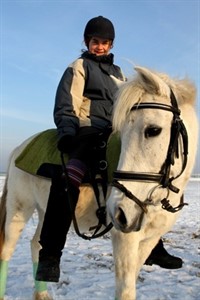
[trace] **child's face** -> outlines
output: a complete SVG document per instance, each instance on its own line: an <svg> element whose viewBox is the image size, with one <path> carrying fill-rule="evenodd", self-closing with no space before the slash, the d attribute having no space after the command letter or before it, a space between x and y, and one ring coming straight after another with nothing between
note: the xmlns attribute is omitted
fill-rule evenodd
<svg viewBox="0 0 200 300"><path fill-rule="evenodd" d="M97 38L99 37L94 37L90 39L88 46L88 51L92 54L94 54L98 56L104 55L108 55L110 50L112 47L112 41L107 39Z"/></svg>

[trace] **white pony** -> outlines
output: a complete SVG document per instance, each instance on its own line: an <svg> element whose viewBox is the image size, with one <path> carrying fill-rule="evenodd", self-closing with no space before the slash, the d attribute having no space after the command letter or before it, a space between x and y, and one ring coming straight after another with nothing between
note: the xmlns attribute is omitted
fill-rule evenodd
<svg viewBox="0 0 200 300"><path fill-rule="evenodd" d="M170 230L177 218L179 209L184 205L182 196L194 164L197 145L197 137L198 125L194 106L195 102L195 87L187 80L173 80L163 74L159 74L142 67L136 67L136 76L120 88L114 110L113 122L114 130L120 133L121 139L121 152L117 169L114 173L112 186L109 191L107 202L108 219L113 222L112 236L116 283L116 300L134 300L136 296L136 282L140 269L153 248L163 234ZM0 299L2 300L5 294L8 263L13 253L18 239L25 225L36 208L39 216L39 223L31 244L34 273L37 266L39 246L38 242L49 192L50 184L49 180L24 172L15 166L15 160L30 142L33 137L13 151L10 162L0 206ZM97 223L95 211L97 206L92 188L88 185L82 185L76 213L82 231ZM34 299L41 300L48 300L52 297L48 294L45 282L36 282L35 287Z"/></svg>

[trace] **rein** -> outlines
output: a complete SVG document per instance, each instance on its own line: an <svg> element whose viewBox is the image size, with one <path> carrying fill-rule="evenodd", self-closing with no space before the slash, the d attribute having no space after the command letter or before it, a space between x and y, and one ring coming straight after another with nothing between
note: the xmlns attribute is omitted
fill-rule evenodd
<svg viewBox="0 0 200 300"><path fill-rule="evenodd" d="M73 206L73 199L70 194L69 188L68 190L69 184L69 180L65 162L64 161L63 153L61 153L61 157L63 168L64 175L66 183L66 192L68 192L68 195L67 200L69 203L69 205L71 212L72 219L75 231L78 236L86 240L90 240L101 237L112 229L113 225L112 223L108 224L106 227L105 224L106 214L105 207L100 205L99 196L99 194L95 192L96 190L95 188L94 191L96 198L98 206L98 208L96 212L96 214L99 220L99 223L95 226L89 228L89 232L90 231L94 230L94 233L90 235L86 235L86 234L80 232L74 209L72 208ZM105 227L106 228L99 232L102 226L105 226Z"/></svg>
<svg viewBox="0 0 200 300"><path fill-rule="evenodd" d="M119 183L118 180L123 181L132 180L137 181L156 182L162 187L173 192L178 193L179 189L172 184L173 180L174 180L181 176L181 175L185 169L187 163L188 147L188 137L187 132L182 120L180 118L180 111L178 107L177 101L174 94L171 89L171 93L170 97L171 101L171 105L165 105L167 104L149 102L145 103L139 103L132 106L131 110L146 109L161 109L167 111L173 112L173 118L171 128L171 134L166 159L161 168L160 173L142 172L134 172L124 171L118 170L113 173L113 180L112 185L117 188L121 191L130 199L140 206L140 207L146 214L147 210L146 206L152 204L150 198L143 202L136 197L129 191L123 186L125 185ZM175 164L175 157L179 158L178 157L179 153L178 148L178 143L179 137L181 137L183 146L183 157L182 168L179 174L175 177L170 177L171 166ZM180 205L174 208L170 204L168 198L161 199L162 208L168 211L173 213L179 211L187 203L183 203L183 198L181 198Z"/></svg>
<svg viewBox="0 0 200 300"><path fill-rule="evenodd" d="M68 200L71 212L72 219L75 231L78 236L86 240L89 240L101 237L112 229L113 225L112 223L106 224L106 207L101 204L98 184L102 185L101 186L104 197L104 201L107 193L107 184L108 180L107 175L107 170L106 151L107 141L112 129L111 127L108 127L106 131L100 135L99 145L96 149L96 154L99 159L96 163L98 163L96 167L101 178L96 178L96 174L94 170L91 170L91 174L89 182L93 189L95 196L97 202L98 208L96 212L96 215L99 221L97 225L89 228L89 231L94 231L94 233L90 235L85 234L80 232L74 209L73 208L73 200L70 194L70 189L68 189L69 185L69 180L66 165L64 158L64 154L61 152L61 158L63 170L64 175L66 183L66 190L68 193ZM102 231L101 229L103 225L105 227Z"/></svg>

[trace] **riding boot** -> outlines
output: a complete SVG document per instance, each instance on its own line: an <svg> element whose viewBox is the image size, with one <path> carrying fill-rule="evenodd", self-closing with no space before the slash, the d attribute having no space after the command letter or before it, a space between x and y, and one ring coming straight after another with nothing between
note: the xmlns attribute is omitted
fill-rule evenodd
<svg viewBox="0 0 200 300"><path fill-rule="evenodd" d="M75 210L76 205L78 200L79 193L79 189L71 185L70 185L66 192L66 182L59 177L52 179L52 185L50 191L48 202L40 238L40 243L42 247L39 253L39 262L37 271L36 276L36 280L41 281L47 281L58 282L60 274L60 270L59 266L62 253L66 240L66 236L70 227L72 219L72 214Z"/></svg>
<svg viewBox="0 0 200 300"><path fill-rule="evenodd" d="M163 243L164 242L160 239L158 243L152 251L145 263L147 265L151 265L155 264L158 265L163 268L170 269L177 269L182 267L182 263L183 263L182 259L178 257L170 255L165 249Z"/></svg>

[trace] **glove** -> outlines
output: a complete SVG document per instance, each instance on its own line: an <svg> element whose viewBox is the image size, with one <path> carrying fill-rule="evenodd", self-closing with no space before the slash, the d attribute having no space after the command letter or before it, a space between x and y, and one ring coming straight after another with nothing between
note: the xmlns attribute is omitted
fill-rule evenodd
<svg viewBox="0 0 200 300"><path fill-rule="evenodd" d="M58 150L62 152L67 153L71 152L75 147L76 142L75 144L76 137L74 136L68 135L66 135L62 137L58 142L57 146Z"/></svg>

